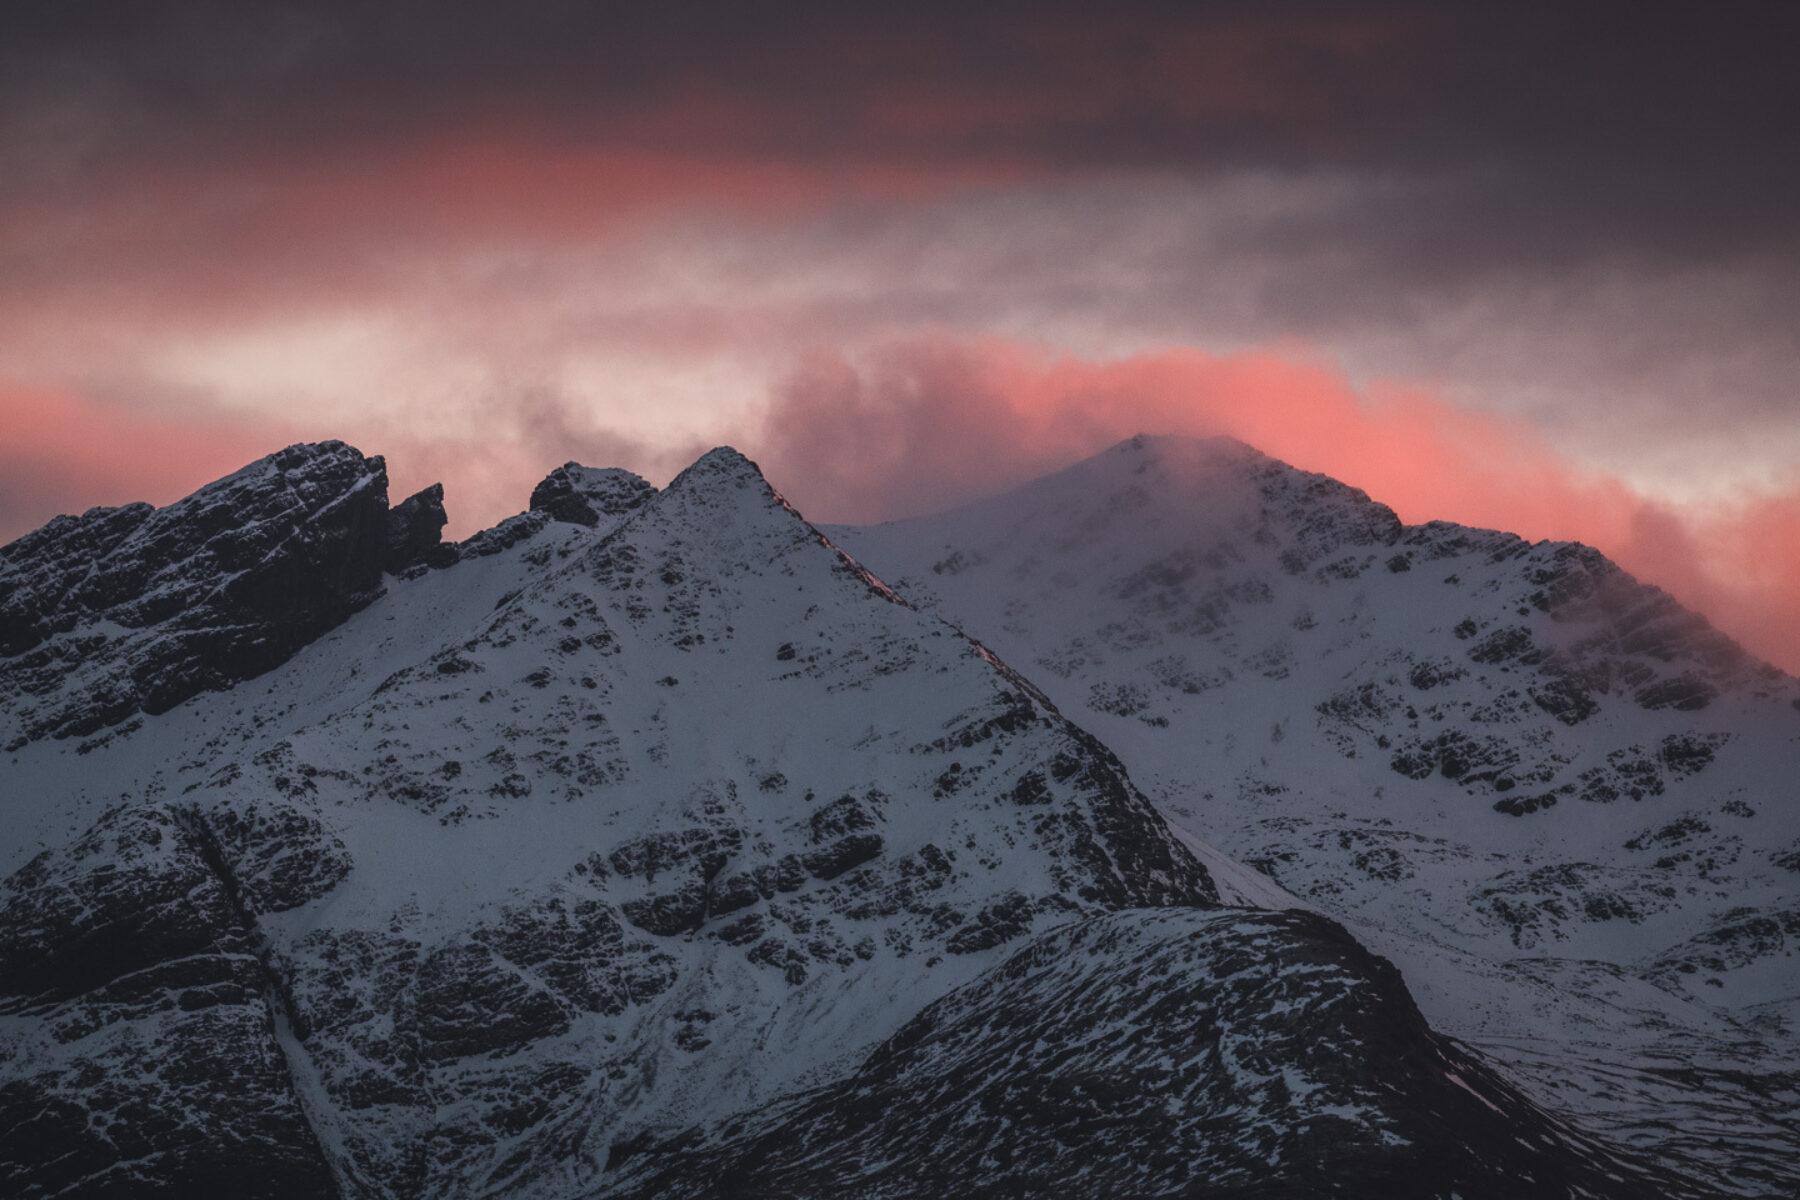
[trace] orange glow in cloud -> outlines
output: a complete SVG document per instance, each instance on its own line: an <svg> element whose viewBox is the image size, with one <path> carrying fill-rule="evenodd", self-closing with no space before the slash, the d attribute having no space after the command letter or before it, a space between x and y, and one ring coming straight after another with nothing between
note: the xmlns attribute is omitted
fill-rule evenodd
<svg viewBox="0 0 1800 1200"><path fill-rule="evenodd" d="M1437 519L1544 539L1585 542L1707 615L1755 653L1791 671L1800 671L1800 490L1711 514L1679 513L1648 501L1615 479L1580 471L1522 423L1456 408L1422 389L1378 384L1365 395L1302 346L1220 357L1183 349L1098 363L1051 355L1039 348L1001 340L959 341L945 337L890 346L857 365L829 354L812 357L782 388L755 449L769 473L804 509L825 520L869 521L926 512L1020 483L1138 432L1234 436L1274 457L1361 487L1412 524Z"/></svg>

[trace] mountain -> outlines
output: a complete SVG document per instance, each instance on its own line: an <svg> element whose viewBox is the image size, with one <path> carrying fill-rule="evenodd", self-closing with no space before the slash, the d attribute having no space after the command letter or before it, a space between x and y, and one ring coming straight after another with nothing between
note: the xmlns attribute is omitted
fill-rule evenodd
<svg viewBox="0 0 1800 1200"><path fill-rule="evenodd" d="M93 510L0 548L0 790L8 815L0 852L0 1191L10 1196L1188 1195L1712 1196L1726 1190L1711 1163L1643 1153L1430 1027L1399 972L1310 897L1288 907L1278 884L1163 818L1081 706L1053 699L977 633L910 601L808 523L734 450L714 450L660 491L629 473L566 464L536 487L526 513L446 546L441 488L389 505L382 461L329 442L289 448L164 509ZM1785 684L1724 656L1700 677L1725 702ZM1316 545L1329 561L1376 543L1323 521Z"/></svg>
<svg viewBox="0 0 1800 1200"><path fill-rule="evenodd" d="M1279 463L1235 441L1140 437L1050 477L954 512L871 528L826 531L914 603L978 635L1118 754L1136 781L1177 826L1255 873L1214 865L1224 891L1244 902L1303 906L1345 920L1358 937L1398 962L1433 1025L1477 1047L1540 1102L1729 1192L1768 1196L1800 1188L1800 972L1792 955L1800 939L1800 682L1755 659L1661 591L1637 582L1593 549L1436 522L1411 527L1357 489Z"/></svg>

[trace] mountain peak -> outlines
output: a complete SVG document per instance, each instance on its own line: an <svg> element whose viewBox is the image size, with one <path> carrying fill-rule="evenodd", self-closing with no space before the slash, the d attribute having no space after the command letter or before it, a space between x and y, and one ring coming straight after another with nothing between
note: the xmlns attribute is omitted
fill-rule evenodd
<svg viewBox="0 0 1800 1200"><path fill-rule="evenodd" d="M372 600L379 591L389 535L386 464L338 440L288 446L165 507L129 506L53 523L9 547L0 574L0 696L29 697L16 707L9 746L43 735L84 735L138 713L159 713L202 691L222 688L265 671Z"/></svg>
<svg viewBox="0 0 1800 1200"><path fill-rule="evenodd" d="M732 446L722 445L709 451L679 475L670 485L671 490L684 486L692 487L710 483L721 483L737 487L759 484L768 487L766 480L757 464Z"/></svg>
<svg viewBox="0 0 1800 1200"><path fill-rule="evenodd" d="M1228 435L1195 436L1175 434L1155 434L1140 432L1112 447L1105 454L1152 456L1201 450L1219 459L1234 458L1257 461L1273 461L1261 451L1238 438Z"/></svg>
<svg viewBox="0 0 1800 1200"><path fill-rule="evenodd" d="M656 494L654 486L632 472L618 468L593 468L571 461L549 473L531 492L529 509L547 511L553 519L593 527L598 526L603 517L618 518L638 508Z"/></svg>
<svg viewBox="0 0 1800 1200"><path fill-rule="evenodd" d="M727 512L746 513L752 511L781 510L795 518L800 516L778 491L769 484L757 464L731 446L720 446L708 452L675 477L660 497L666 506L682 510L696 509L706 514L702 519L709 524L726 520Z"/></svg>

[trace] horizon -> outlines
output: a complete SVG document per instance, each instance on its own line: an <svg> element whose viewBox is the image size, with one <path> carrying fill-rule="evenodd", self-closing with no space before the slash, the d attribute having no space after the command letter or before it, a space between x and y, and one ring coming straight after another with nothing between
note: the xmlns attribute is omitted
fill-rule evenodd
<svg viewBox="0 0 1800 1200"><path fill-rule="evenodd" d="M757 459L726 442L698 452L693 459L659 479L645 479L658 491L668 488L681 473L723 450L747 461L778 495L791 502L802 517L814 525L869 528L887 523L945 515L1008 495L1028 485L1051 478L1129 447L1138 449L1146 442L1228 442L1295 471L1335 478L1325 472L1312 472L1231 434L1169 434L1140 431L1068 462L1050 464L1038 474L996 485L987 490L936 505L873 520L833 520L806 513L804 505L796 502L780 476L773 478ZM1667 592L1704 617L1755 656L1791 675L1800 676L1800 648L1781 639L1781 633L1764 645L1715 620L1652 577L1641 576L1609 554L1609 558L1639 580ZM455 518L457 496L445 485L442 506L450 519L442 532L444 542L461 541L509 517L528 510L531 493L537 483L564 465L576 465L592 469L625 469L609 463L584 463L570 459L552 465L530 481L521 480L516 490L520 500L517 506L476 527ZM395 486L388 456L378 451L373 454L344 439L323 439L317 444L340 443L370 459L380 459L389 479L388 500L391 507L411 497L415 492L442 485L440 480L405 490ZM1448 522L1470 528L1513 534L1534 545L1543 543L1589 545L1577 538L1534 538L1504 526ZM1442 518L1411 519L1380 495L1357 487L1370 500L1391 510L1407 527L1417 527ZM206 486L237 474L302 443L292 443L250 460L200 486ZM57 516L81 516L86 510ZM14 538L0 543L3 550ZM1605 547L1592 547L1606 554Z"/></svg>
<svg viewBox="0 0 1800 1200"><path fill-rule="evenodd" d="M459 536L519 509L521 487L566 459L627 467L659 483L716 441L743 447L817 520L870 522L952 505L1068 465L1136 431L1233 435L1274 457L1363 489L1412 524L1435 519L1593 545L1767 657L1800 658L1800 357L1791 308L1800 287L1800 150L1787 127L1800 87L1783 54L1800 25L1792 8L1540 3L1448 10L1416 3L1001 5L974 14L935 4L864 13L809 2L637 10L560 3L385 8L252 2L12 6L0 25L0 542L91 505L170 501L280 445L335 436L386 454L399 496L443 481Z"/></svg>

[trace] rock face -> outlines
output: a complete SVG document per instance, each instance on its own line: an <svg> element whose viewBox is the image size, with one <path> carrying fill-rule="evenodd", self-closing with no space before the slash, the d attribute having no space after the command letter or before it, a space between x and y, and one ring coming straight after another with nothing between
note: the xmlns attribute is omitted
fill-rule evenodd
<svg viewBox="0 0 1800 1200"><path fill-rule="evenodd" d="M1428 1030L1391 965L1370 955L1337 926L1311 914L1137 910L1089 919L1044 935L974 982L930 1006L847 1075L828 1086L675 1138L619 1148L623 1175L606 1196L922 1197L965 1194L973 1178L990 1194L1029 1196L1389 1197L1670 1196L1685 1191L1679 1180L1647 1176L1534 1108L1471 1056Z"/></svg>
<svg viewBox="0 0 1800 1200"><path fill-rule="evenodd" d="M625 470L589 468L573 461L550 473L532 492L529 505L532 511L546 511L553 519L592 527L598 525L603 517L621 517L646 503L655 492L655 488L639 477Z"/></svg>
<svg viewBox="0 0 1800 1200"><path fill-rule="evenodd" d="M454 552L440 545L442 530L448 519L443 504L442 484L433 484L391 508L387 515L384 569L396 574L416 565L447 566L457 560Z"/></svg>
<svg viewBox="0 0 1800 1200"><path fill-rule="evenodd" d="M807 522L734 450L713 451L660 492L624 473L560 468L526 512L455 547L451 569L431 570L435 488L387 512L379 462L332 444L279 454L168 509L90 513L8 547L8 611L61 615L10 625L67 666L54 688L8 694L3 717L31 730L51 705L114 687L178 636L204 639L240 577L296 547L337 546L311 560L368 585L332 624L300 605L282 655L255 677L221 675L90 740L28 736L0 757L8 820L0 844L0 1176L8 1195L234 1193L402 1197L572 1197L741 1191L774 1195L1323 1194L1331 1188L1496 1195L1537 1182L1608 1196L1711 1194L1707 1187L1548 1117L1422 1023L1395 973L1325 919L1220 909L1255 874L1163 820L1113 752L983 642L913 605ZM185 605L134 626L86 602L76 546L180 585ZM1312 501L1301 485L1298 543L1321 562L1393 550L1391 513ZM266 514L239 535L267 540L251 568L173 520L216 521L222 493ZM1735 921L1665 965L1728 959L1769 943L1768 931ZM1666 769L1711 772L1739 740L1655 743ZM1699 852L1705 837L1684 827L1643 840L1641 854ZM182 568L133 549L151 528ZM1580 874L1530 886L1585 888Z"/></svg>
<svg viewBox="0 0 1800 1200"><path fill-rule="evenodd" d="M227 687L271 668L372 600L381 587L387 512L385 464L338 442L290 447L163 509L135 505L61 518L0 550L0 690L11 718L5 740L13 748L35 738L84 736L140 713L157 715L203 691Z"/></svg>
<svg viewBox="0 0 1800 1200"><path fill-rule="evenodd" d="M0 1053L0 1189L10 1196L240 1195L266 1197L334 1197L339 1195L314 1131L302 1109L277 1033L278 985L258 959L251 920L210 836L194 818L163 806L117 808L69 847L40 855L6 881L0 907L0 1009L11 1030Z"/></svg>

